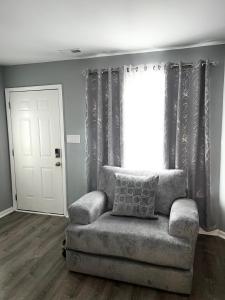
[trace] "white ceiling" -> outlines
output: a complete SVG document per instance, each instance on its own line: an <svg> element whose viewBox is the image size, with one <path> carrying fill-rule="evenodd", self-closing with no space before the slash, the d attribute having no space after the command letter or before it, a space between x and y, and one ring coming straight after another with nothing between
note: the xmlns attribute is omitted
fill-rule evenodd
<svg viewBox="0 0 225 300"><path fill-rule="evenodd" d="M150 51L158 49L172 48L219 43L225 43L225 0L95 0L0 0L0 65L29 63L62 60L84 57L88 57ZM71 54L69 49L80 48L82 53L78 55Z"/></svg>

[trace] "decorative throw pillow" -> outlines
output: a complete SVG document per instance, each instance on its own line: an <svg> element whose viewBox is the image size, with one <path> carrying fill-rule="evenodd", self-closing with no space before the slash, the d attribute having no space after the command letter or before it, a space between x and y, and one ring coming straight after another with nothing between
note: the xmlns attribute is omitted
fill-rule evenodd
<svg viewBox="0 0 225 300"><path fill-rule="evenodd" d="M115 173L115 189L114 202L113 206L112 215L116 215L131 216L143 218L158 218L154 215L155 207L155 200L156 196L159 177L157 176L145 177L147 176L138 176L123 174Z"/></svg>

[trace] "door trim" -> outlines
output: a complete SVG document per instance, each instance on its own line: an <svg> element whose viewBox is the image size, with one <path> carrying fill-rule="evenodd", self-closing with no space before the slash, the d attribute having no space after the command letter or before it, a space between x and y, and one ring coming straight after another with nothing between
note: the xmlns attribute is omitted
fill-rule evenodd
<svg viewBox="0 0 225 300"><path fill-rule="evenodd" d="M67 201L66 170L65 147L65 136L64 123L63 104L62 87L61 83L56 85L52 85L32 86L25 87L9 88L5 88L5 97L6 105L7 121L8 129L9 149L10 160L11 176L12 187L13 209L18 211L16 196L17 192L16 187L15 164L13 153L13 145L12 124L10 106L10 92L34 91L45 90L58 90L59 100L60 122L60 130L62 153L62 168L63 202L63 206L64 216L68 217L67 205Z"/></svg>

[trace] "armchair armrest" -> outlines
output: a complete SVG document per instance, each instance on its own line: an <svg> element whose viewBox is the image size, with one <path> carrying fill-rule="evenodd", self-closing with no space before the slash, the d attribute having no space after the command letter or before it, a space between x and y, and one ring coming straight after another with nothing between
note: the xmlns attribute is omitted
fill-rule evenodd
<svg viewBox="0 0 225 300"><path fill-rule="evenodd" d="M176 237L185 238L189 240L194 240L197 238L199 227L199 219L197 206L194 200L190 199L183 198L175 201L172 205L170 213L169 226L169 234Z"/></svg>
<svg viewBox="0 0 225 300"><path fill-rule="evenodd" d="M83 224L83 225L92 223L93 222L105 211L106 203L106 194L100 191L94 191L89 193L88 193L83 196L72 204L70 206L68 210L70 222L74 224Z"/></svg>

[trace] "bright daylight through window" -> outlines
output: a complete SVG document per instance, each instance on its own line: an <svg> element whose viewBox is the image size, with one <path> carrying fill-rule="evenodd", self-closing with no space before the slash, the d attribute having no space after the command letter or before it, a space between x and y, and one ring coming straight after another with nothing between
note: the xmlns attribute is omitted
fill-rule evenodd
<svg viewBox="0 0 225 300"><path fill-rule="evenodd" d="M165 75L164 68L160 68L149 65L147 68L143 66L139 66L138 69L134 68L125 68L124 95L123 118L124 129L123 130L124 140L124 167L127 168L146 170L155 170L163 168L163 151L164 129L164 122L165 80Z"/></svg>

